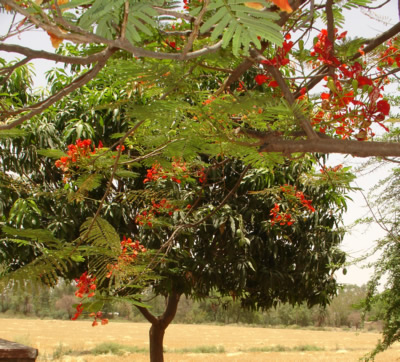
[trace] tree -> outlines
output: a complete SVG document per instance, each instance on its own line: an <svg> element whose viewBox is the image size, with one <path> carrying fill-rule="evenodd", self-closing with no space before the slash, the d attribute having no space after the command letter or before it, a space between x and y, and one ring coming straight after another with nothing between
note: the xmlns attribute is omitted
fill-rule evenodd
<svg viewBox="0 0 400 362"><path fill-rule="evenodd" d="M322 180L326 175L322 172L319 182L310 175L313 163L309 160L294 164L288 163L272 170L245 168L241 162L221 159L216 161L201 186L189 178L189 165L177 162L171 171L164 170L157 164L147 171L144 190L140 193L144 195L144 208L137 214L136 221L140 227L136 238L148 248L162 252L161 259L152 264L152 268L159 277L147 283L156 294L165 296L167 301L164 313L156 318L144 305L135 304L151 325L150 334L150 354L152 362L163 360L162 342L166 329L175 316L180 298L184 294L201 300L216 290L222 296L240 300L242 307L250 309L267 309L280 303L300 304L305 301L310 306L317 304L326 305L336 292L337 287L333 274L344 263L344 255L338 248L343 233L337 225L339 216L345 207L344 199L338 190L346 184L335 187L330 183L326 185ZM106 289L115 296L127 297L138 280L138 274L132 272L131 261L125 263L125 256L130 255L128 249L132 242L123 240L123 257L106 269L107 274L116 278L112 290L107 284ZM100 243L103 228L107 231L107 226L100 223L89 237ZM86 275L78 286L80 291L85 284L87 294L94 281ZM146 201L148 191L152 197L160 193L164 198L160 201L152 199ZM98 262L87 274L94 276ZM182 205L190 205L189 212L182 211ZM96 277L102 280L101 271L97 271ZM286 180L291 183L279 187ZM313 199L312 204L304 195Z"/></svg>
<svg viewBox="0 0 400 362"><path fill-rule="evenodd" d="M360 156L400 156L400 147L395 143L357 142L373 138L372 124L382 124L391 110L387 100L379 98L388 76L399 71L394 66L399 62L396 36L400 30L399 23L373 39L360 38L347 40L345 32L337 32L343 21L342 9L369 8L369 1L349 0L343 6L329 0L315 6L313 2L302 0L277 2L279 8L266 1L254 2L186 1L182 12L179 2L154 0L147 2L94 0L85 2L51 1L24 1L2 0L1 4L6 11L20 14L23 19L10 17L9 32L2 37L6 39L34 27L42 29L47 33L55 47L65 40L75 43L95 45L71 55L55 54L6 43L0 45L0 51L16 52L26 57L13 65L3 67L1 71L6 79L16 69L33 59L42 58L85 69L72 80L55 91L47 98L22 104L12 104L1 110L2 130L10 129L39 114L56 102L94 78L106 64L113 64L117 70L137 61L139 69L147 61L154 62L153 69L163 67L165 75L180 68L176 73L168 75L165 91L159 94L159 101L176 99L176 95L185 92L192 78L200 72L222 79L219 88L205 94L202 100L223 99L227 93L236 94L235 88L249 96L255 86L263 88L263 98L252 104L261 108L263 122L237 121L232 115L226 114L228 120L237 130L234 135L228 133L227 137L232 141L245 143L249 148L256 148L263 152L278 152L288 155L299 152L342 153ZM313 34L314 19L322 18L327 26L315 38L313 47L306 45L303 38ZM327 86L329 91L316 98L310 93L319 83ZM252 86L243 88L240 81L250 73L257 73ZM150 74L143 69L136 76L150 81ZM146 107L153 110L161 106L161 102L153 102ZM122 51L127 54L124 61L114 61ZM269 112L271 104L287 108ZM300 32L295 42L289 40L290 34ZM226 106L233 104L233 97L225 97ZM366 55L376 63L359 61ZM244 108L249 114L250 108L248 103ZM308 62L310 70L303 65Z"/></svg>
<svg viewBox="0 0 400 362"><path fill-rule="evenodd" d="M399 340L400 325L399 320L399 267L398 262L400 254L399 245L398 195L399 187L399 169L395 166L386 178L380 181L369 196L369 206L373 215L362 221L369 224L376 224L384 230L386 234L382 239L378 240L374 252L380 254L377 260L373 264L375 270L374 274L368 284L366 303L366 312L371 312L383 320L383 340L379 342L375 348L366 358L368 360L373 360L376 355L390 347L392 344ZM394 130L388 137L398 138L398 130ZM384 292L379 292L379 286L384 283Z"/></svg>
<svg viewBox="0 0 400 362"><path fill-rule="evenodd" d="M266 309L281 301L325 305L337 289L333 274L345 260L337 246L342 236L336 224L345 205L341 193L347 188L348 174L339 167L329 169L322 165L322 173L315 177L310 155L301 155L302 160L293 163L294 152L339 152L360 155L399 156L399 148L395 143L360 142L372 137L371 123L382 125L391 110L388 101L381 98L384 81L396 62L398 24L376 39L344 41L346 35L335 30L341 19L341 8L332 1L306 10L307 2L283 2L282 11L266 2L191 2L192 11L177 12L173 2L102 1L42 3L1 0L5 8L23 16L4 38L34 26L47 30L55 46L64 39L88 45L75 48L61 47L55 55L2 42L0 50L20 53L27 58L1 69L6 83L15 69L37 56L69 64L73 74L54 84L49 97L20 102L3 95L2 135L11 135L14 127L41 125L40 113L53 112L61 123L70 122L63 131L71 140L68 154L54 150L42 151L42 155L58 159L55 186L64 178L69 201L75 203L74 235L55 234L32 232L29 218L23 219L25 209L40 219L33 200L13 200L17 214L8 221L14 228L2 228L9 238L35 246L43 258L36 258L36 277L54 283L54 269L71 270L78 262L89 269L78 281L78 295L90 297L95 287L115 297L133 301L151 323L151 359L162 360L162 338L176 311L180 295L187 294L202 298L216 288L222 295L240 299L244 307ZM123 120L128 128L118 130L119 142L94 150L92 141L74 139L79 132L96 133L94 125L84 121L73 122L62 106L73 103L66 97L96 78L114 80L113 86L124 91L103 108L114 111L124 105ZM140 289L151 284L155 291L169 297L165 314L157 319L138 301ZM327 27L316 34L314 45L307 48L301 38L312 31L312 21L325 12ZM361 50L378 61L382 73L371 75L367 65L359 61L362 44L369 44ZM121 216L119 227L111 227L109 208L116 204L114 211ZM325 80L329 91L313 97L310 90ZM96 302L78 306L78 314L84 309L96 311L103 305ZM117 116L104 134L110 138L118 120ZM106 125L95 111L87 119ZM127 238L121 240L120 235L140 235L140 243ZM296 29L302 34L295 44L290 39ZM55 203L57 210L69 206L59 200ZM82 217L94 215L77 230ZM11 176L5 171L3 183L11 183ZM315 68L312 72L302 66L306 61ZM349 1L347 7L359 7L359 2ZM149 268L162 277L147 276ZM142 244L159 252L147 253ZM16 268L22 264L19 256L14 262ZM160 181L153 179L157 172L162 174ZM73 106L86 113L77 101ZM30 268L19 268L20 276ZM47 157L46 161L54 171L54 165ZM51 105L61 105L57 113ZM107 90L100 82L98 91ZM151 259L139 264L148 255ZM187 175L187 181L177 176Z"/></svg>

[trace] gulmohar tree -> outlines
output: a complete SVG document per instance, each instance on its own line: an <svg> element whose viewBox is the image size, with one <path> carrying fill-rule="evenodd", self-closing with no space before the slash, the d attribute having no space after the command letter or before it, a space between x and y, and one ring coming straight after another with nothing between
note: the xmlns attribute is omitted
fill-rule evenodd
<svg viewBox="0 0 400 362"><path fill-rule="evenodd" d="M346 206L343 193L347 188L349 179L345 170L324 168L314 174L313 168L318 157L306 158L300 161L282 161L267 168L252 168L240 162L221 156L194 158L189 164L180 160L170 161L172 156L151 158L152 168L135 167L136 174L131 171L119 169L114 178L123 188L115 187L104 201L102 216L92 227L87 240L85 236L89 223L83 221L97 211L92 201L104 193L104 184L116 154L99 145L94 147L90 140L78 140L68 146L68 154L56 150L35 152L35 163L30 159L18 162L18 155L32 144L24 137L3 144L2 161L7 170L28 175L33 182L28 190L20 190L24 195L3 204L15 212L8 212L7 227L3 227L5 246L10 247L32 246L36 237L45 245L32 256L44 255L45 260L51 251L66 259L85 257L88 268L77 281L77 297L88 297L84 303L78 305L76 317L82 312L94 313L94 325L101 316L97 313L105 302L118 299L132 301L152 324L151 353L153 361L162 359L162 337L177 308L180 296L184 294L201 299L216 291L225 296L240 300L244 307L266 309L283 302L317 304L325 305L338 289L332 273L343 265L345 255L337 249L343 234L339 227L340 215ZM73 118L81 118L82 109L75 107L76 100L97 98L101 105L97 81L88 88L64 99L60 115L54 115L56 123L68 140L71 127L62 125L65 114ZM139 300L138 282L143 287L151 285L154 292L168 298L168 307L162 317L155 317ZM40 196L35 198L37 224L48 227L61 242L63 252L53 246L41 235L28 222L33 217L21 201L33 193ZM142 245L151 250L161 250L164 260L152 260L151 267L159 278L140 281L141 268L149 266L149 260L138 261L148 253ZM17 280L24 276L42 272L43 264L33 264L15 266L16 271L7 276ZM61 212L55 206L61 208L64 219L74 218L73 224L66 229L62 219L55 223L53 214ZM111 225L121 234L134 234L138 241L125 237L121 242ZM122 165L133 160L126 153L131 151L122 147ZM42 173L33 166L43 164L50 169L42 181ZM83 223L82 236L88 248L82 246L77 227ZM90 134L97 135L104 129L94 123ZM22 223L17 223L13 214L26 214ZM8 151L14 147L21 149L15 156ZM2 191L9 192L8 183L2 183ZM43 155L61 158L50 162ZM60 188L56 194L45 191ZM56 131L50 140L58 139ZM76 267L69 274L76 273L80 267ZM111 121L103 114L104 123ZM118 209L123 221L115 214ZM11 165L23 167L23 172ZM35 184L38 177L42 185ZM79 254L73 253L79 247Z"/></svg>
<svg viewBox="0 0 400 362"><path fill-rule="evenodd" d="M81 204L98 198L91 218L82 225L80 237L63 245L62 254L52 234L42 233L43 242L51 243L52 253L46 246L47 269L37 276L50 282L55 278L54 269L69 269L75 263L84 261L89 270L78 280L79 296L106 293L119 298L131 298L154 325L156 345L151 352L152 360L162 360L161 338L182 292L202 297L214 288L241 300L248 307L267 308L279 301L325 303L337 288L332 273L343 263L343 255L335 249L341 237L335 223L343 204L338 187L345 187L348 175L339 168L322 168L322 177L313 176L308 153L342 153L360 156L398 157L400 149L396 142L374 142L374 126L384 127L391 107L383 92L389 75L397 73L399 23L373 39L359 38L348 40L345 31L339 30L343 20L342 8L374 7L371 1L357 0L336 3L332 0L319 3L304 1L184 1L183 10L175 1L22 1L0 0L5 10L20 14L23 18L12 18L6 39L34 27L45 30L56 48L65 40L82 45L67 52L62 48L54 54L2 42L0 50L18 53L26 57L12 65L4 65L0 70L4 83L21 67L34 58L54 60L71 67L74 74L52 87L50 96L16 101L12 95L2 95L0 114L2 137L17 136L20 128L42 119L47 112L64 112L53 108L97 77L107 75L127 97L112 100L104 107L115 111L124 103L124 127L119 130L119 141L107 148L87 140L71 139L67 154L54 150L42 151L42 155L57 159L56 165L71 193L69 201ZM137 242L128 237L121 240L113 226L102 217L111 201L134 204L125 215ZM164 320L153 316L138 301L140 288L149 284L170 298ZM4 232L34 241L39 238L37 231L3 227ZM90 130L85 122L70 121L71 130ZM95 313L100 304L78 305L78 313L90 309ZM326 27L315 31L314 22L321 18ZM319 83L327 88L320 95L312 92ZM312 46L304 40L309 36L315 36ZM139 163L149 170L144 178ZM153 177L163 169L161 179ZM147 248L158 250L152 254Z"/></svg>

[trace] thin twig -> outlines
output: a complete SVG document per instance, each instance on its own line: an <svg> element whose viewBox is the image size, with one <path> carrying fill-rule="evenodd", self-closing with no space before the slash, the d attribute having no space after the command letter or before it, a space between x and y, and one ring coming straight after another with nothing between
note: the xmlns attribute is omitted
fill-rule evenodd
<svg viewBox="0 0 400 362"><path fill-rule="evenodd" d="M120 34L121 39L125 39L128 20L129 14L129 1L125 1L124 6L124 14L121 26L121 36Z"/></svg>
<svg viewBox="0 0 400 362"><path fill-rule="evenodd" d="M325 9L326 13L327 23L327 36L329 43L330 41L329 55L334 58L334 46L335 40L334 23L333 4L333 0L327 0ZM335 68L331 66L330 65L328 72L330 77L334 77L335 72Z"/></svg>
<svg viewBox="0 0 400 362"><path fill-rule="evenodd" d="M198 35L203 16L204 16L207 10L207 8L209 4L209 0L204 0L202 9L194 22L193 30L190 36L189 36L187 44L185 46L181 55L181 59L184 59L189 51L192 47L193 43L196 39Z"/></svg>

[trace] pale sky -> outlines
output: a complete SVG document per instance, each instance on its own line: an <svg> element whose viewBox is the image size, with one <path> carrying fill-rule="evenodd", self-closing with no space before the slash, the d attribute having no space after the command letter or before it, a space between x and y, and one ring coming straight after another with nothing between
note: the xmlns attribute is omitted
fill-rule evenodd
<svg viewBox="0 0 400 362"><path fill-rule="evenodd" d="M346 17L346 23L343 30L348 30L348 36L353 37L357 35L361 35L368 38L372 37L393 25L398 21L398 17L397 1L392 1L382 9L374 10L372 17L365 13L359 12L355 18L353 10L351 17ZM348 261L359 257L372 249L376 240L384 235L383 231L377 226L372 226L367 229L364 227L358 227L349 232L345 237L342 247L349 255ZM20 37L14 37L6 42L11 43L28 46L32 48L46 50L52 52L54 51L49 38L46 34L37 30L22 34ZM368 211L365 205L364 199L360 192L350 194L353 200L348 202L348 211L345 216L345 224L349 225L359 218L364 216ZM362 269L356 266L349 266L347 275L344 275L340 272L337 273L337 279L342 283L358 284L359 285L365 284L370 278L372 271L368 269ZM35 83L38 87L46 84L44 72L53 67L56 63L37 59L34 63L37 74L35 78ZM380 170L379 174L371 174L357 179L357 183L359 187L363 188L365 193L379 181L385 174ZM344 157L337 155L330 157L330 161L333 165L344 163L349 165L358 164L364 160L351 157L342 158ZM4 13L0 13L0 34L5 34L9 25L9 15ZM4 52L0 52L0 56L10 60L10 56ZM380 21L373 20L376 16Z"/></svg>

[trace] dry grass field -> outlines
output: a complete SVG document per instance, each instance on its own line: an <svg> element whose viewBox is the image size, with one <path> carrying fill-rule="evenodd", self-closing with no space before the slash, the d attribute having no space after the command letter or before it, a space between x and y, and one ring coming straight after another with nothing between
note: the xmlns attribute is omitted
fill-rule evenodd
<svg viewBox="0 0 400 362"><path fill-rule="evenodd" d="M170 362L191 361L286 361L356 361L372 349L379 337L380 333L332 330L328 331L320 331L293 329L276 329L234 326L194 325L175 325L168 326L165 338L165 359ZM53 360L72 361L147 361L149 323L119 323L113 321L105 326L91 327L90 321L29 320L22 319L0 319L0 338L14 341L38 348L40 356L39 361ZM121 352L121 355L94 355L84 351L89 351L100 345L104 346L105 344L130 346L130 352ZM400 360L400 344L396 344L389 350L377 357L376 361L393 361Z"/></svg>

